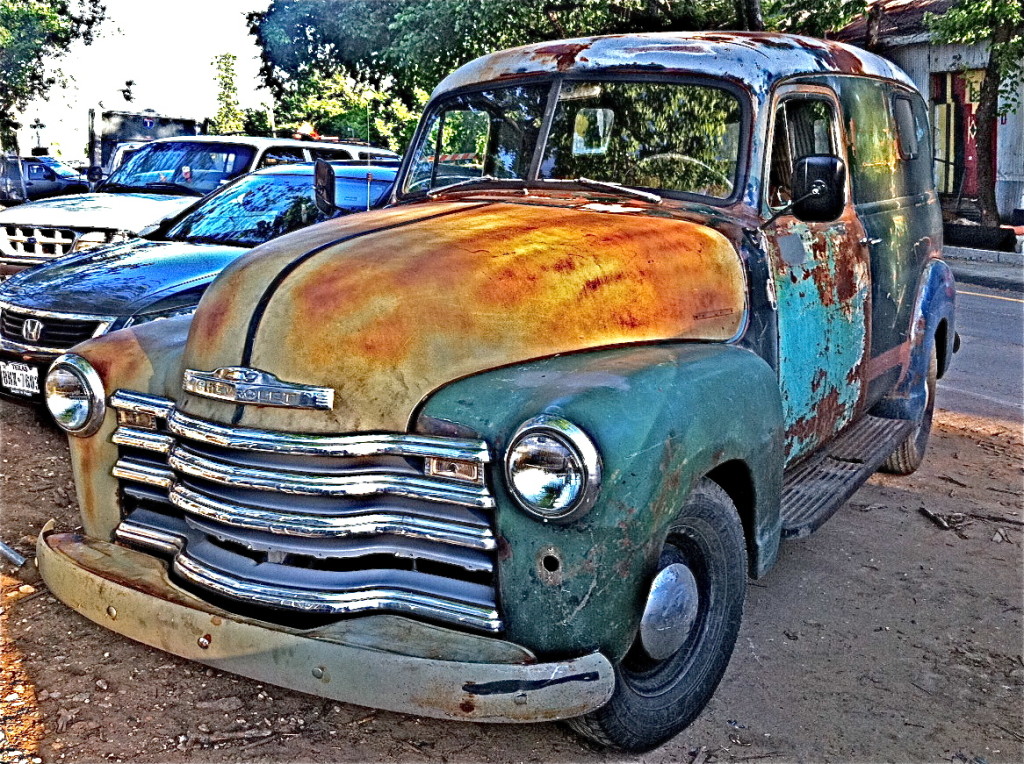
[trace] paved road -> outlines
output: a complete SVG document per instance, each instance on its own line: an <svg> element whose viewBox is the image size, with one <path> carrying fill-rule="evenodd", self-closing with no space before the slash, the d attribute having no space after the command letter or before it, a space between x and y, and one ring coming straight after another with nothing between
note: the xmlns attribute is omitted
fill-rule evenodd
<svg viewBox="0 0 1024 764"><path fill-rule="evenodd" d="M1024 299L1017 293L966 284L958 285L957 310L957 328L962 340L961 350L954 358L952 368L938 384L937 406L944 409L1019 423L1023 422L1024 381Z"/></svg>

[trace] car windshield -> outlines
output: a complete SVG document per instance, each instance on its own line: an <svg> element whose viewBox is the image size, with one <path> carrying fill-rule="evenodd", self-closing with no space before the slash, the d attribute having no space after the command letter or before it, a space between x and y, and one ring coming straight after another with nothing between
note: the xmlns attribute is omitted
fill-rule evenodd
<svg viewBox="0 0 1024 764"><path fill-rule="evenodd" d="M175 141L148 144L129 157L97 190L110 192L139 191L185 195L203 195L217 188L221 183L247 171L251 165L256 150L252 147L228 143Z"/></svg>
<svg viewBox="0 0 1024 764"><path fill-rule="evenodd" d="M739 99L726 88L687 82L627 81L559 81L552 84L504 87L456 96L443 102L431 115L402 188L404 194L423 193L456 183L481 179L465 185L468 190L478 183L512 181L517 185L581 179L614 183L671 194L696 195L721 199L732 196L737 180L741 144L742 111ZM545 108L551 88L557 88L556 104L545 122ZM538 142L547 138L538 152Z"/></svg>
<svg viewBox="0 0 1024 764"><path fill-rule="evenodd" d="M327 219L316 207L314 197L313 174L251 175L243 178L202 202L168 230L166 238L172 240L251 247L286 233ZM379 180L371 175L371 179L342 177L336 179L336 205L345 214L366 209L377 204L390 189L392 173Z"/></svg>
<svg viewBox="0 0 1024 764"><path fill-rule="evenodd" d="M58 175L66 178L84 181L84 176L77 172L71 167L51 158L41 157L40 162L45 165Z"/></svg>

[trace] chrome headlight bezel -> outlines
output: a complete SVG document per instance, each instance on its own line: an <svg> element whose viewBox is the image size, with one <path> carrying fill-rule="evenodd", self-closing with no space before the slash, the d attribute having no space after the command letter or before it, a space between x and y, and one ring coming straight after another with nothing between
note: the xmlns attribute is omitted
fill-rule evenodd
<svg viewBox="0 0 1024 764"><path fill-rule="evenodd" d="M592 509L600 491L602 464L599 452L590 437L580 428L566 419L552 415L540 415L522 423L510 439L504 458L504 469L505 479L509 492L520 507L530 515L545 522L567 522L578 519ZM521 490L517 483L513 455L521 444L530 438L539 435L555 441L571 458L582 479L580 486L569 502L558 508L546 507L530 500Z"/></svg>
<svg viewBox="0 0 1024 764"><path fill-rule="evenodd" d="M76 354L68 353L60 356L52 363L47 373L44 385L47 409L58 425L69 434L78 437L86 437L96 432L103 421L106 411L105 393L102 381L94 367L84 358ZM83 392L83 397L78 400L86 404L84 414L69 421L66 415L73 404L65 406L63 414L50 403L59 397L53 390L51 379L56 372L67 372L77 379Z"/></svg>

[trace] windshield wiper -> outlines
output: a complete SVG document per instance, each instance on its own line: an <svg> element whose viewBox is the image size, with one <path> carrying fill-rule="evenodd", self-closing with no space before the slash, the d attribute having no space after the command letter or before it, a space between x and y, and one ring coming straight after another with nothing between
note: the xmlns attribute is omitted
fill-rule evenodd
<svg viewBox="0 0 1024 764"><path fill-rule="evenodd" d="M545 178L538 178L538 182L545 183L573 183L602 190L608 190L629 195L657 204L662 202L662 197L656 194L626 186L613 182L596 180L583 177L578 177L571 179Z"/></svg>
<svg viewBox="0 0 1024 764"><path fill-rule="evenodd" d="M146 188L162 188L182 191L190 195L203 196L204 194L196 190L185 185L171 182L150 182L145 184Z"/></svg>
<svg viewBox="0 0 1024 764"><path fill-rule="evenodd" d="M426 192L426 196L430 197L459 187L486 182L501 182L505 183L514 182L519 184L525 187L525 182L519 179L505 178L499 178L489 175L484 175L470 178L450 184L431 189Z"/></svg>

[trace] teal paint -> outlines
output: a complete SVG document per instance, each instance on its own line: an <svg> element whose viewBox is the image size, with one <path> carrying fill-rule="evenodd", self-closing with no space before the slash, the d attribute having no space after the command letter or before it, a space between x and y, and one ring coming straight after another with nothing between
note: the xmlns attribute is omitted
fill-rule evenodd
<svg viewBox="0 0 1024 764"><path fill-rule="evenodd" d="M646 590L670 523L695 482L716 466L736 459L745 463L753 484L755 510L746 523L754 573L763 574L776 558L779 529L778 509L782 470L782 430L781 403L773 370L753 353L735 346L691 344L634 346L561 356L495 370L454 382L430 396L419 415L418 431L447 427L486 438L495 460L490 475L496 502L496 530L499 541L499 599L509 639L547 657L599 650L613 659L621 657L632 643ZM603 460L604 477L598 502L587 515L565 524L544 523L527 515L512 500L502 478L505 444L519 424L541 413L559 414L580 427L594 440ZM559 558L558 572L545 571L541 562L545 554Z"/></svg>

